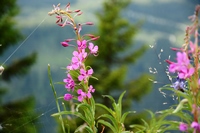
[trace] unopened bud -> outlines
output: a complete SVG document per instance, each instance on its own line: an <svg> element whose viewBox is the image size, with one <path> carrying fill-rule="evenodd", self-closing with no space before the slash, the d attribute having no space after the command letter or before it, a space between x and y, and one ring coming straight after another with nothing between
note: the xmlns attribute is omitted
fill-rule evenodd
<svg viewBox="0 0 200 133"><path fill-rule="evenodd" d="M93 25L93 23L91 22L87 22L84 24L89 25Z"/></svg>
<svg viewBox="0 0 200 133"><path fill-rule="evenodd" d="M91 38L94 38L95 36L91 34L86 34L83 36L87 36Z"/></svg>
<svg viewBox="0 0 200 133"><path fill-rule="evenodd" d="M173 62L169 60L165 60L168 64L172 64Z"/></svg>
<svg viewBox="0 0 200 133"><path fill-rule="evenodd" d="M66 39L65 42L69 42L74 40L76 39Z"/></svg>
<svg viewBox="0 0 200 133"><path fill-rule="evenodd" d="M170 47L171 50L175 51L179 51L184 50L179 48Z"/></svg>
<svg viewBox="0 0 200 133"><path fill-rule="evenodd" d="M70 8L70 4L69 2L66 6L66 8Z"/></svg>
<svg viewBox="0 0 200 133"><path fill-rule="evenodd" d="M64 24L60 23L57 25L63 27L63 25Z"/></svg>
<svg viewBox="0 0 200 133"><path fill-rule="evenodd" d="M77 15L79 16L84 12L78 12Z"/></svg>
<svg viewBox="0 0 200 133"><path fill-rule="evenodd" d="M77 13L79 12L82 11L78 9L78 10L73 11Z"/></svg>
<svg viewBox="0 0 200 133"><path fill-rule="evenodd" d="M199 12L200 10L200 5L197 5L195 9L196 12Z"/></svg>
<svg viewBox="0 0 200 133"><path fill-rule="evenodd" d="M101 37L99 36L95 37L90 39L94 41L99 39Z"/></svg>
<svg viewBox="0 0 200 133"><path fill-rule="evenodd" d="M61 42L62 46L64 47L68 47L70 45L66 42Z"/></svg>
<svg viewBox="0 0 200 133"><path fill-rule="evenodd" d="M75 32L77 29L77 27L74 27Z"/></svg>

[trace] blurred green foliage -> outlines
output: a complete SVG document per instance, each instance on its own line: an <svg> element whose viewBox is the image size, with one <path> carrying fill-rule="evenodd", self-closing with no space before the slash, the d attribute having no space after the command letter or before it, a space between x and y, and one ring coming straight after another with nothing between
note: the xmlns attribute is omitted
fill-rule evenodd
<svg viewBox="0 0 200 133"><path fill-rule="evenodd" d="M7 65L4 64L5 69L3 73L0 78L0 119L0 132L3 133L13 132L18 133L35 133L37 129L36 125L32 126L36 121L36 115L37 115L34 111L35 101L33 97L24 97L18 100L13 101L7 100L10 102L5 103L2 101L4 96L6 95L8 89L6 85L7 84L9 84L13 77L20 76L27 74L31 66L35 63L36 59L36 53L33 53L25 57L19 58L15 58L15 61L8 61L11 63ZM19 30L15 27L16 22L15 22L14 18L19 12L19 8L16 3L16 0L1 0L0 3L0 42L2 46L0 46L0 55L1 55L13 45L16 45L18 41L22 40L22 36ZM17 88L12 88L13 91L17 91Z"/></svg>

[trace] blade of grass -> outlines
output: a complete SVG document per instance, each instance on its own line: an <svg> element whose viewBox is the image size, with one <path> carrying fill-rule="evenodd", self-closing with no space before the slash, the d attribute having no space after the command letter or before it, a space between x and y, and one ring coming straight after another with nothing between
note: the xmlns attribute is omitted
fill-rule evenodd
<svg viewBox="0 0 200 133"><path fill-rule="evenodd" d="M51 73L50 64L48 64L48 78L49 76L50 85L54 94L54 96L56 103L59 114L61 112L58 100L54 85L53 84ZM63 132L63 133L67 133L65 131L65 128L62 116L61 114L59 117L59 121L60 120Z"/></svg>

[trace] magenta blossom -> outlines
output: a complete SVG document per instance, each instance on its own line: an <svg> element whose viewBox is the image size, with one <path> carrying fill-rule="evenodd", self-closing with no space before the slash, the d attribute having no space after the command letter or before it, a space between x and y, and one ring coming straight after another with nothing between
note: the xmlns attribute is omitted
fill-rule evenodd
<svg viewBox="0 0 200 133"><path fill-rule="evenodd" d="M177 52L177 63L169 61L166 62L170 64L169 67L169 72L175 73L173 72L178 72L178 74L179 78L184 79L188 78L192 76L194 72L195 71L193 67L191 67L189 58L188 57L186 53L184 52L180 53L182 52Z"/></svg>
<svg viewBox="0 0 200 133"><path fill-rule="evenodd" d="M81 90L83 89L78 89L77 92L78 95L79 93L78 100L78 101L82 102L87 96L87 94L86 93Z"/></svg>
<svg viewBox="0 0 200 133"><path fill-rule="evenodd" d="M80 66L82 66L83 63L87 56L87 52L86 54L85 50L81 50L81 52L80 53L76 51L73 52L74 57L73 55L72 60L72 61L71 65L73 69L73 70L77 70Z"/></svg>
<svg viewBox="0 0 200 133"><path fill-rule="evenodd" d="M86 82L88 77L90 77L93 73L93 69L92 68L88 70L87 71L83 69L80 69L80 75L78 77L79 82L80 81L84 80Z"/></svg>
<svg viewBox="0 0 200 133"><path fill-rule="evenodd" d="M93 43L89 43L88 49L89 48L91 54L96 55L98 51L98 46L94 46L94 44Z"/></svg>
<svg viewBox="0 0 200 133"><path fill-rule="evenodd" d="M184 132L185 131L189 130L188 129L188 125L184 123L181 122L179 126L179 130Z"/></svg>
<svg viewBox="0 0 200 133"><path fill-rule="evenodd" d="M83 41L77 40L78 49L81 50L86 48L87 46L87 42L88 41L84 40Z"/></svg>
<svg viewBox="0 0 200 133"><path fill-rule="evenodd" d="M190 51L188 52L195 53L196 49L197 51L197 47L191 40L190 43Z"/></svg>
<svg viewBox="0 0 200 133"><path fill-rule="evenodd" d="M78 89L77 92L79 94L78 99L78 101L82 102L85 98L90 98L93 96L90 94L95 92L95 90L91 84L88 89L88 92L87 93L82 91L82 89Z"/></svg>
<svg viewBox="0 0 200 133"><path fill-rule="evenodd" d="M72 95L68 93L64 95L64 100L68 101L72 99L73 99L73 95Z"/></svg>
<svg viewBox="0 0 200 133"><path fill-rule="evenodd" d="M191 127L195 129L196 131L200 132L200 124L194 121L193 123L192 121Z"/></svg>
<svg viewBox="0 0 200 133"><path fill-rule="evenodd" d="M74 91L75 83L70 74L68 72L67 77L66 79L63 79L63 82L67 83L65 84L65 88L67 88L69 92L70 90Z"/></svg>
<svg viewBox="0 0 200 133"><path fill-rule="evenodd" d="M95 92L95 90L91 84L88 89L87 97L90 98L93 96L90 94Z"/></svg>

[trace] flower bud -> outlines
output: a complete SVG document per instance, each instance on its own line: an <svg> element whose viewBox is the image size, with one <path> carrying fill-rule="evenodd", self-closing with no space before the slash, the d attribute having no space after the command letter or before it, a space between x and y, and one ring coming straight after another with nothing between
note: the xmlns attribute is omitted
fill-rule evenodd
<svg viewBox="0 0 200 133"><path fill-rule="evenodd" d="M69 2L66 6L66 8L70 8L70 4Z"/></svg>
<svg viewBox="0 0 200 133"><path fill-rule="evenodd" d="M101 37L99 36L95 37L90 39L94 41L99 39Z"/></svg>
<svg viewBox="0 0 200 133"><path fill-rule="evenodd" d="M66 42L61 42L62 46L64 47L68 47L70 45Z"/></svg>
<svg viewBox="0 0 200 133"><path fill-rule="evenodd" d="M89 25L93 25L93 23L91 22L87 22L84 24Z"/></svg>
<svg viewBox="0 0 200 133"><path fill-rule="evenodd" d="M68 93L69 94L65 94L64 96L64 100L68 101L72 99L73 99L73 95L72 95Z"/></svg>
<svg viewBox="0 0 200 133"><path fill-rule="evenodd" d="M77 13L81 11L81 10L78 9L73 12L76 12Z"/></svg>
<svg viewBox="0 0 200 133"><path fill-rule="evenodd" d="M84 12L78 12L77 15L79 16Z"/></svg>

